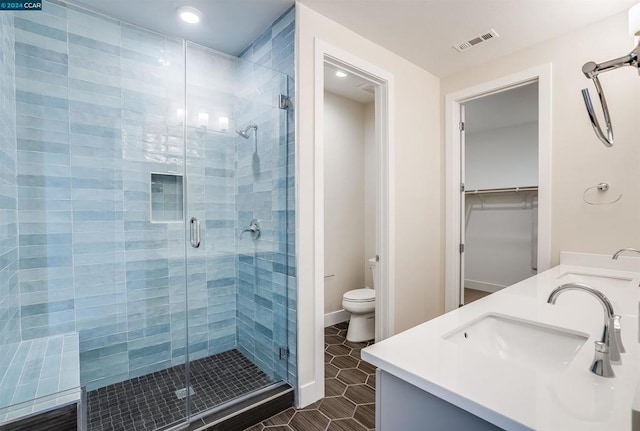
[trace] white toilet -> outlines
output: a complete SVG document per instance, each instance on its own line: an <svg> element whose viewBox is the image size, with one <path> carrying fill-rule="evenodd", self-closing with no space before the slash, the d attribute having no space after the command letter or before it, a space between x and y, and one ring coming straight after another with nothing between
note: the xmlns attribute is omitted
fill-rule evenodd
<svg viewBox="0 0 640 431"><path fill-rule="evenodd" d="M346 340L354 342L361 342L371 340L375 338L375 280L374 283L374 289L366 287L349 291L344 294L342 303L343 309L351 313ZM376 277L376 258L371 258L367 260L373 276L373 281Z"/></svg>

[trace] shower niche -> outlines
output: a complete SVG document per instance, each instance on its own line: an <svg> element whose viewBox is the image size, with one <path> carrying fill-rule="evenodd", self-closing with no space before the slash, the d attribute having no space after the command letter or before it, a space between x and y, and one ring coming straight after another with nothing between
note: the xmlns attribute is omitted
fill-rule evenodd
<svg viewBox="0 0 640 431"><path fill-rule="evenodd" d="M151 173L150 178L150 185L151 223L162 223L181 222L184 220L183 209L184 194L183 179L183 175L173 174Z"/></svg>

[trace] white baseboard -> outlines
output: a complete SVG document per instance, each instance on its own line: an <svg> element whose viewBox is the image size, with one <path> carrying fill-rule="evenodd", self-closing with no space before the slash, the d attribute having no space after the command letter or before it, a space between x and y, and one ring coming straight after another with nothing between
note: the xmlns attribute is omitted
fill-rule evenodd
<svg viewBox="0 0 640 431"><path fill-rule="evenodd" d="M496 284L491 283L465 279L464 284L465 288L467 288L486 292L493 293L498 291L508 286Z"/></svg>
<svg viewBox="0 0 640 431"><path fill-rule="evenodd" d="M342 309L337 311L325 314L324 317L324 327L328 327L336 324L348 321L350 318L350 313Z"/></svg>
<svg viewBox="0 0 640 431"><path fill-rule="evenodd" d="M302 408L312 404L317 401L324 397L324 380L322 385L319 385L314 381L298 387L297 393L296 408Z"/></svg>

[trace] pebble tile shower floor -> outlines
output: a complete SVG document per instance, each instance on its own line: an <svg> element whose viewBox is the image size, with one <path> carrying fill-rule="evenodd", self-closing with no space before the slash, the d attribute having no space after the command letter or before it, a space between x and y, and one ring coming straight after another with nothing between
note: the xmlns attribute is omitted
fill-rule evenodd
<svg viewBox="0 0 640 431"><path fill-rule="evenodd" d="M325 398L305 408L297 410L290 408L245 431L372 431L375 427L375 367L360 358L360 350L374 342L356 343L350 342L345 339L348 323L341 323L325 329Z"/></svg>
<svg viewBox="0 0 640 431"><path fill-rule="evenodd" d="M185 388L185 366L181 365L88 392L88 431L153 431L184 419L185 413L185 399L179 399L175 392ZM191 376L190 385L195 393L191 398L191 413L198 413L255 390L265 387L274 381L251 362L237 349L228 351L191 362L190 367Z"/></svg>

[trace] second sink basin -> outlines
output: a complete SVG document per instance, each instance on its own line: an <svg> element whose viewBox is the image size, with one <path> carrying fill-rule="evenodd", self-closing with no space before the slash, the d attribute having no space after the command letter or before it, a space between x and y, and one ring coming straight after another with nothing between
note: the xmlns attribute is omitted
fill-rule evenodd
<svg viewBox="0 0 640 431"><path fill-rule="evenodd" d="M550 371L561 369L571 361L588 338L586 334L546 325L509 316L491 313L483 316L462 326L447 334L443 338L449 341L506 361L512 361Z"/></svg>

